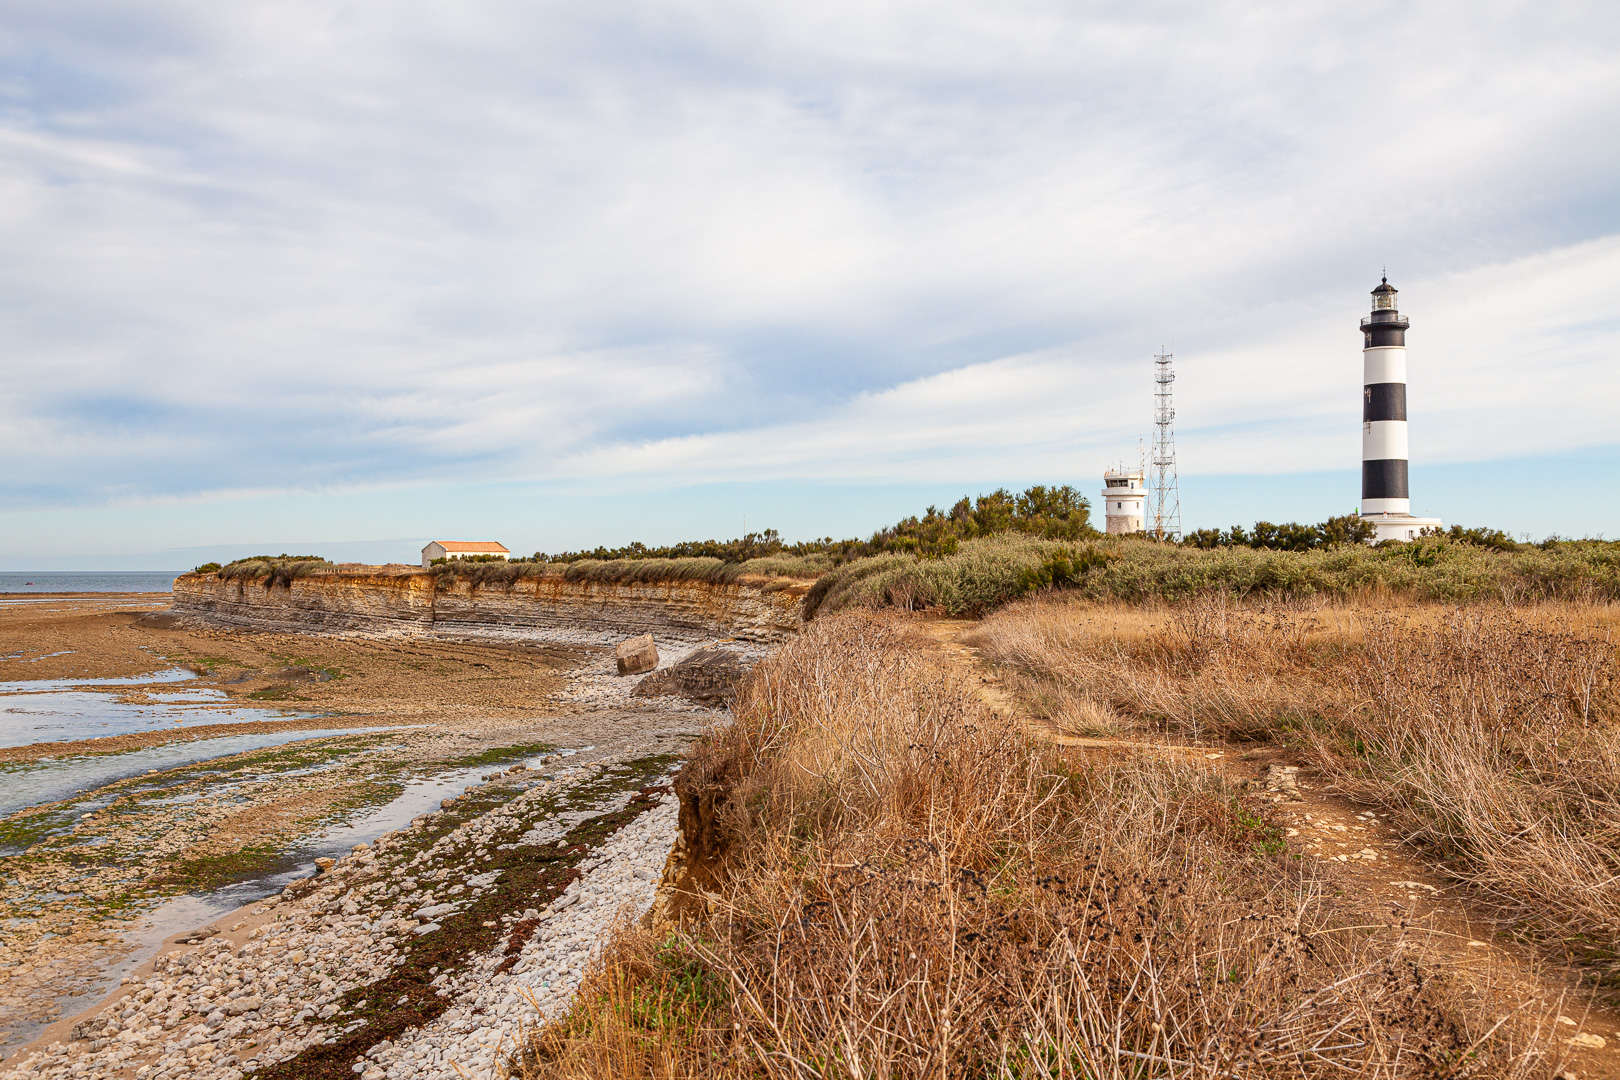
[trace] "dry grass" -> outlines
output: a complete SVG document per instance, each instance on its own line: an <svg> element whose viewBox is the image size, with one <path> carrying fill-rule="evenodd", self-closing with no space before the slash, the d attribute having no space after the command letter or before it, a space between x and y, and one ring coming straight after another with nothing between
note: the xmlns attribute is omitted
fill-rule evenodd
<svg viewBox="0 0 1620 1080"><path fill-rule="evenodd" d="M278 586L286 588L296 579L330 572L335 569L334 564L322 558L310 556L268 556L237 560L214 572L220 580L241 580L251 582L262 582L266 588Z"/></svg>
<svg viewBox="0 0 1620 1080"><path fill-rule="evenodd" d="M1007 610L987 622L977 639L987 654L1016 670L1027 695L1091 695L1128 720L1197 738L1279 741L1297 747L1345 793L1382 806L1444 872L1469 884L1520 926L1613 974L1620 974L1620 725L1614 607L1548 604L1530 609L1406 607L1392 611L1344 605L1248 610L1208 601L1180 608L1145 612L1083 603L1038 602Z"/></svg>
<svg viewBox="0 0 1620 1080"><path fill-rule="evenodd" d="M742 564L726 563L717 558L694 557L674 559L657 558L605 560L584 559L563 563L448 561L432 568L440 588L447 588L456 583L466 583L475 588L509 588L524 580L558 579L570 582L647 583L670 581L701 581L722 584L734 583L745 576Z"/></svg>
<svg viewBox="0 0 1620 1080"><path fill-rule="evenodd" d="M501 562L478 563L451 561L432 568L443 588L460 581L482 588L493 587L508 588L523 580L558 579L570 582L596 582L609 584L697 581L726 585L760 577L813 578L830 567L832 560L823 556L773 556L732 563L709 557L617 559L613 560L580 559L565 563Z"/></svg>
<svg viewBox="0 0 1620 1080"><path fill-rule="evenodd" d="M1207 770L1134 756L1095 766L1031 744L988 711L963 678L892 620L852 613L821 622L759 667L729 726L702 743L679 783L684 829L692 849L687 915L677 931L621 934L566 1016L531 1039L513 1069L523 1077L1112 1077L1550 1075L1548 1062L1514 1047L1509 1034L1426 966L1421 946L1392 934L1368 936L1368 918L1337 908L1318 872L1281 854L1280 832L1261 809Z"/></svg>

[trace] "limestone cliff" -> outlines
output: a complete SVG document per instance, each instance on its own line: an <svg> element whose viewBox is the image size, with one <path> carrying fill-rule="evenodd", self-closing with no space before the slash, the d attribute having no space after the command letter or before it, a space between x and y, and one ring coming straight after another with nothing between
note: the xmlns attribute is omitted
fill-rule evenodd
<svg viewBox="0 0 1620 1080"><path fill-rule="evenodd" d="M509 585L471 585L465 581L445 583L430 572L391 568L346 569L294 579L291 583L220 579L213 574L185 573L174 582L175 612L243 629L415 636L600 639L605 642L643 633L685 639L728 637L766 644L796 633L800 626L800 602L808 583L756 580L721 583L685 580L650 582L565 581L561 575L521 579Z"/></svg>

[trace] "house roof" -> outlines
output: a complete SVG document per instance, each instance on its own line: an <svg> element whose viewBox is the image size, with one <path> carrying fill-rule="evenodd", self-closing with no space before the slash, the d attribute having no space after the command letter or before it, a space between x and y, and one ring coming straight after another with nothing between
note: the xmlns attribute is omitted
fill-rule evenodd
<svg viewBox="0 0 1620 1080"><path fill-rule="evenodd" d="M500 543L491 541L432 541L447 551L482 553L509 553L508 549Z"/></svg>

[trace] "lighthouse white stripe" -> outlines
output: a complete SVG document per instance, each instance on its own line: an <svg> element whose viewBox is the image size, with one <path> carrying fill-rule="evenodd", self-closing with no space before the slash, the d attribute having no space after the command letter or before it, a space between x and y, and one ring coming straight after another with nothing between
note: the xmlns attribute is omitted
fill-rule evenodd
<svg viewBox="0 0 1620 1080"><path fill-rule="evenodd" d="M1405 347L1380 347L1364 349L1364 384L1399 382L1403 383L1407 381L1406 352Z"/></svg>
<svg viewBox="0 0 1620 1080"><path fill-rule="evenodd" d="M1408 424L1404 421L1372 421L1363 423L1363 461L1389 459L1409 459L1408 439Z"/></svg>
<svg viewBox="0 0 1620 1080"><path fill-rule="evenodd" d="M1410 514L1410 499L1391 499L1363 498L1361 506L1361 514Z"/></svg>

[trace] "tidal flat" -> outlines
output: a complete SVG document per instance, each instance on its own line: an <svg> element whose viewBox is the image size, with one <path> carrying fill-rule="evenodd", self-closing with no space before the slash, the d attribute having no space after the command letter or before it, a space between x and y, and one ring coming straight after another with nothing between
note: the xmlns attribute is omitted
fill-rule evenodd
<svg viewBox="0 0 1620 1080"><path fill-rule="evenodd" d="M0 692L8 709L0 721L0 823L0 1074L67 1034L59 1030L177 939L236 909L273 897L326 862L400 832L478 789L483 814L575 778L623 774L641 785L671 762L709 722L707 710L668 701L631 701L627 681L614 679L608 650L572 644L383 640L230 631L175 619L164 598L131 597L122 605L103 597L0 606ZM583 795L527 801L527 832L578 831ZM575 843L574 862L587 856L589 844Z"/></svg>

